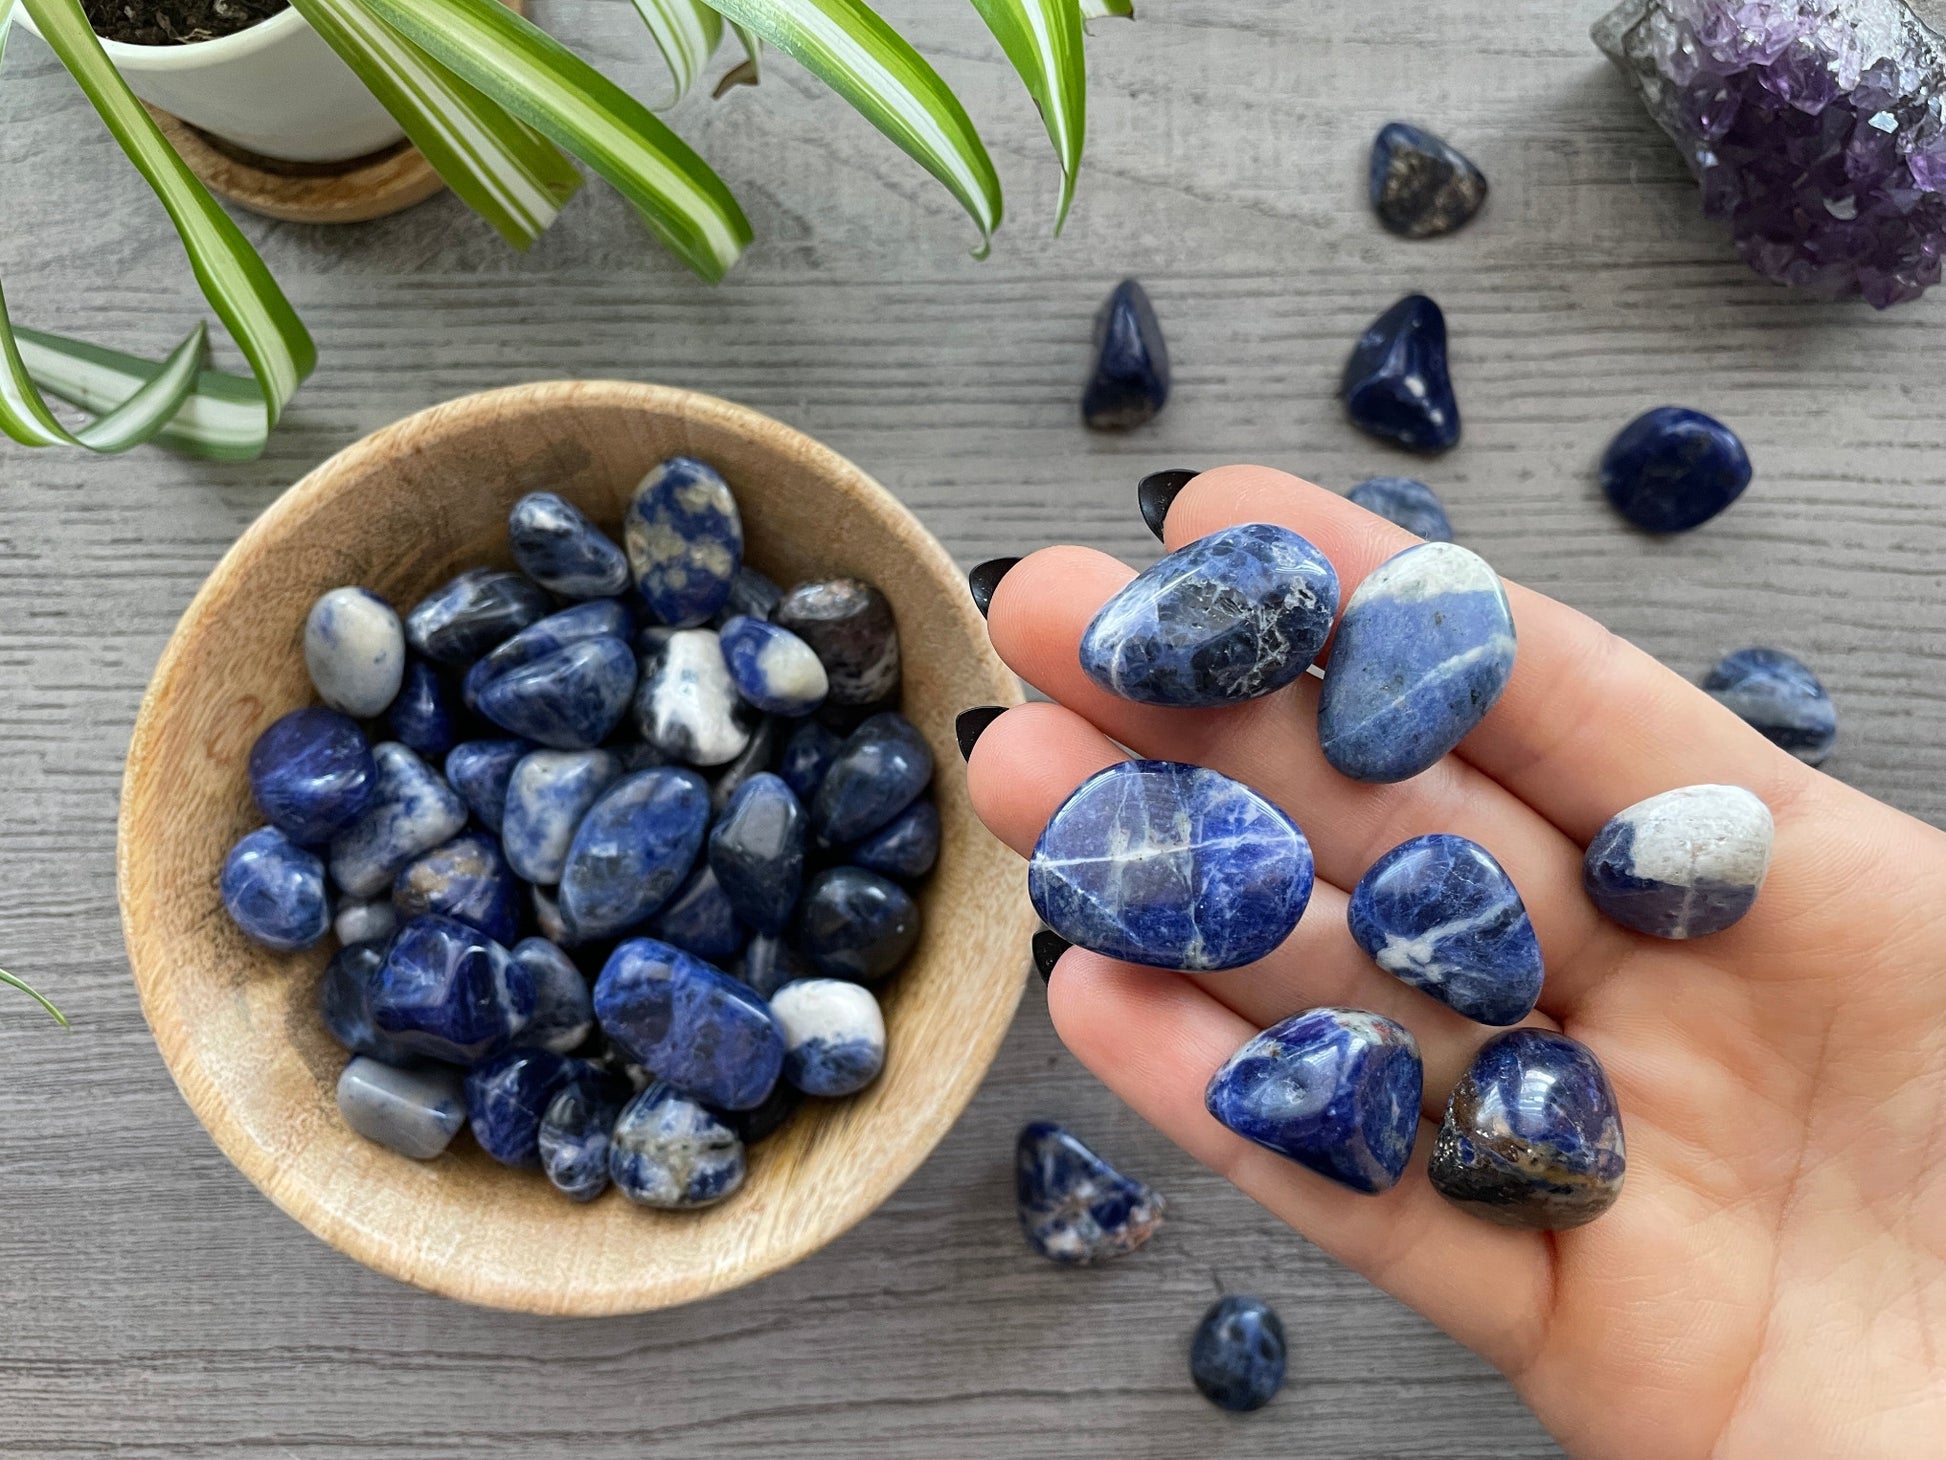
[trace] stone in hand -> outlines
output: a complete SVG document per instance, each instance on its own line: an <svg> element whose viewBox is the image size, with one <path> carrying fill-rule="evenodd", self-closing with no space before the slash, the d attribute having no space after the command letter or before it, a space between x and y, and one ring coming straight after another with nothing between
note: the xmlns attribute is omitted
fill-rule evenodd
<svg viewBox="0 0 1946 1460"><path fill-rule="evenodd" d="M1638 416L1620 431L1607 448L1600 465L1601 486L1613 506L1634 525L1652 533L1672 533L1691 530L1721 513L1743 493L1753 475L1750 460L1740 440L1722 423L1698 411L1663 405Z"/></svg>
<svg viewBox="0 0 1946 1460"><path fill-rule="evenodd" d="M343 1120L356 1134L414 1159L429 1160L441 1154L467 1120L460 1072L434 1064L397 1067L361 1055L348 1062L336 1086L336 1102Z"/></svg>
<svg viewBox="0 0 1946 1460"><path fill-rule="evenodd" d="M569 599L607 598L625 591L631 578L627 556L574 505L553 492L534 492L520 498L509 514L509 537L514 558L524 573L544 588Z"/></svg>
<svg viewBox="0 0 1946 1460"><path fill-rule="evenodd" d="M1396 1185L1411 1155L1424 1085L1422 1063L1416 1040L1406 1028L1380 1015L1354 1009L1326 1007L1300 1012L1252 1038L1216 1072L1205 1091L1206 1110L1228 1129L1353 1190L1371 1195Z"/></svg>
<svg viewBox="0 0 1946 1460"><path fill-rule="evenodd" d="M465 1086L468 1116L475 1139L486 1153L501 1164L517 1167L533 1167L539 1164L538 1139L541 1120L557 1094L588 1068L549 1051L523 1047L511 1049L481 1062L466 1075Z"/></svg>
<svg viewBox="0 0 1946 1460"><path fill-rule="evenodd" d="M740 786L708 836L708 863L737 917L759 933L778 934L787 926L802 887L807 831L806 813L787 785L776 775L760 772Z"/></svg>
<svg viewBox="0 0 1946 1460"><path fill-rule="evenodd" d="M557 895L561 916L576 942L611 937L647 919L672 895L691 867L703 842L709 814L707 786L695 773L669 767L634 772L611 785L585 814L572 840Z"/></svg>
<svg viewBox="0 0 1946 1460"><path fill-rule="evenodd" d="M331 917L323 863L315 854L301 846L276 827L263 827L244 836L227 855L218 881L224 907L239 929L253 940L276 951L287 952L310 948L330 929Z"/></svg>
<svg viewBox="0 0 1946 1460"><path fill-rule="evenodd" d="M1440 833L1413 838L1387 852L1358 882L1349 901L1348 922L1355 941L1381 968L1479 1023L1500 1026L1518 1023L1535 1006L1544 978L1540 946L1523 902L1509 875L1485 848L1463 837Z"/></svg>
<svg viewBox="0 0 1946 1460"><path fill-rule="evenodd" d="M1235 1295L1222 1298L1206 1312L1192 1341L1190 1363L1192 1379L1199 1391L1215 1406L1230 1412L1251 1412L1268 1404L1282 1386L1286 1365L1286 1341L1282 1324L1274 1310L1260 1299Z"/></svg>
<svg viewBox="0 0 1946 1460"><path fill-rule="evenodd" d="M820 783L810 807L811 827L826 844L841 845L857 842L882 828L917 799L931 779L934 764L930 749L912 722L894 711L871 715L846 739Z"/></svg>
<svg viewBox="0 0 1946 1460"><path fill-rule="evenodd" d="M661 1210L705 1207L731 1195L742 1185L746 1172L744 1148L736 1133L716 1115L667 1084L658 1082L634 1097L617 1117L610 1136L609 1173L617 1188L632 1202Z"/></svg>
<svg viewBox="0 0 1946 1460"><path fill-rule="evenodd" d="M1271 693L1301 676L1323 647L1338 608L1339 586L1335 569L1317 548L1293 531L1272 524L1250 523L1225 528L1165 556L1111 597L1096 614L1080 640L1079 663L1090 679L1112 694L1143 703L1184 707L1208 707L1240 702Z"/></svg>
<svg viewBox="0 0 1946 1460"><path fill-rule="evenodd" d="M1045 923L1071 943L1129 962L1196 972L1235 967L1261 958L1281 944L1299 922L1313 885L1313 859L1307 840L1295 822L1263 794L1206 768L1161 761L1127 761L1091 776L1057 809L1039 838L1029 865L1029 897Z"/></svg>
<svg viewBox="0 0 1946 1460"><path fill-rule="evenodd" d="M395 876L391 898L402 922L429 913L441 914L472 925L498 943L508 944L519 934L521 890L496 840L478 831L465 833L409 861Z"/></svg>
<svg viewBox="0 0 1946 1460"><path fill-rule="evenodd" d="M452 749L457 740L456 719L451 695L436 669L425 661L416 658L409 661L399 692L386 712L386 722L393 738L429 761L440 760Z"/></svg>
<svg viewBox="0 0 1946 1460"><path fill-rule="evenodd" d="M1095 321L1095 366L1082 398L1081 409L1085 425L1094 430L1127 430L1150 421L1166 404L1170 386L1170 365L1167 347L1152 304L1140 283L1130 277L1117 285L1100 308Z"/></svg>
<svg viewBox="0 0 1946 1460"><path fill-rule="evenodd" d="M250 752L248 770L254 801L267 820L297 843L314 845L326 842L367 808L374 793L377 773L365 735L348 716L330 709L304 708L282 716L259 735Z"/></svg>
<svg viewBox="0 0 1946 1460"><path fill-rule="evenodd" d="M813 978L786 983L771 999L771 1009L784 1041L784 1074L791 1084L810 1096L837 1097L853 1094L877 1078L886 1058L886 1032L878 1000L865 987L845 979Z"/></svg>
<svg viewBox="0 0 1946 1460"><path fill-rule="evenodd" d="M537 1149L542 1169L555 1188L577 1202L588 1202L599 1196L609 1183L610 1133L621 1108L620 1096L628 1093L625 1084L592 1080L572 1081L555 1095L542 1117L537 1136Z"/></svg>
<svg viewBox="0 0 1946 1460"><path fill-rule="evenodd" d="M778 1078L784 1061L784 1042L765 1002L744 985L683 950L650 938L624 940L611 954L594 988L594 1004L600 1028L633 1059L664 1081L714 1107L732 1110L760 1105Z"/></svg>
<svg viewBox="0 0 1946 1460"><path fill-rule="evenodd" d="M1647 798L1612 817L1591 841L1584 858L1584 888L1599 910L1620 925L1658 938L1677 939L1703 937L1730 927L1750 911L1768 871L1774 830L1771 812L1757 796L1740 786L1706 784L1680 788Z"/></svg>
<svg viewBox="0 0 1946 1460"><path fill-rule="evenodd" d="M561 879L575 832L587 810L622 773L619 757L606 750L568 751L539 750L524 756L509 779L503 811L501 837L507 860L519 876L530 882L553 886Z"/></svg>
<svg viewBox="0 0 1946 1460"><path fill-rule="evenodd" d="M1369 165L1369 196L1374 211L1387 229L1406 238L1422 239L1451 233L1472 219L1487 199L1488 183L1480 169L1443 139L1410 124L1394 121L1381 129L1374 140Z"/></svg>
<svg viewBox="0 0 1946 1460"><path fill-rule="evenodd" d="M746 746L751 734L738 715L738 697L715 632L705 629L675 631L653 657L644 660L634 709L640 733L648 743L671 758L707 768L733 760Z"/></svg>
<svg viewBox="0 0 1946 1460"><path fill-rule="evenodd" d="M1329 763L1343 775L1365 782L1399 782L1424 772L1470 733L1498 700L1513 670L1516 631L1504 588L1490 566L1468 550L1450 543L1429 543L1400 552L1369 574L1347 602L1321 688L1317 722L1321 747Z"/></svg>
<svg viewBox="0 0 1946 1460"><path fill-rule="evenodd" d="M743 533L735 499L725 479L707 464L690 457L674 456L652 469L638 486L623 521L627 553L642 599L661 622L679 629L705 624L726 602L743 556Z"/></svg>
<svg viewBox="0 0 1946 1460"><path fill-rule="evenodd" d="M404 1048L448 1063L468 1065L510 1046L534 1013L536 993L531 975L502 946L469 925L447 917L429 914L408 924L396 935L370 985L370 1009L374 1026Z"/></svg>
<svg viewBox="0 0 1946 1460"><path fill-rule="evenodd" d="M843 743L843 737L813 719L797 727L786 742L777 772L803 804L809 804Z"/></svg>
<svg viewBox="0 0 1946 1460"><path fill-rule="evenodd" d="M332 708L355 718L371 718L384 712L398 692L406 662L404 629L392 605L363 587L342 587L323 594L310 609L304 632L304 651L308 672L321 698Z"/></svg>
<svg viewBox="0 0 1946 1460"><path fill-rule="evenodd" d="M918 941L921 926L918 906L903 887L863 868L846 866L826 869L813 878L806 889L797 919L802 950L821 974L869 983L884 978L900 966Z"/></svg>
<svg viewBox="0 0 1946 1460"><path fill-rule="evenodd" d="M522 940L510 949L511 959L525 969L535 987L534 1011L521 1033L522 1044L560 1054L570 1053L584 1041L595 1026L591 992L583 975L566 953L546 938L535 937Z"/></svg>
<svg viewBox="0 0 1946 1460"><path fill-rule="evenodd" d="M1430 297L1408 294L1379 316L1360 338L1346 364L1340 391L1352 423L1370 435L1420 453L1439 453L1456 444L1460 435L1460 416L1448 371L1445 319L1439 307Z"/></svg>
<svg viewBox="0 0 1946 1460"><path fill-rule="evenodd" d="M838 579L800 584L784 596L771 618L809 644L826 669L829 686L828 703L838 706L869 705L890 699L899 689L901 664L898 632L890 604L876 587L857 579Z"/></svg>
<svg viewBox="0 0 1946 1460"><path fill-rule="evenodd" d="M546 591L516 572L482 567L463 572L420 601L405 617L405 634L413 649L430 660L453 667L465 666L548 614L551 606Z"/></svg>
<svg viewBox="0 0 1946 1460"><path fill-rule="evenodd" d="M353 1054L370 1056L391 1065L412 1063L412 1053L375 1028L372 1022L370 1001L374 980L385 959L385 943L365 942L344 946L331 958L319 983L318 1000L323 1022L334 1040Z"/></svg>
<svg viewBox="0 0 1946 1460"><path fill-rule="evenodd" d="M475 818L490 831L499 834L509 785L516 765L533 747L522 739L468 741L454 746L443 763L446 780L463 798Z"/></svg>
<svg viewBox="0 0 1946 1460"><path fill-rule="evenodd" d="M1451 523L1440 499L1430 487L1416 479L1394 476L1380 476L1370 478L1354 486L1347 495L1349 500L1430 542L1450 542L1454 539Z"/></svg>
<svg viewBox="0 0 1946 1460"><path fill-rule="evenodd" d="M1784 651L1760 646L1733 651L1710 670L1701 687L1776 745L1810 765L1821 765L1833 748L1837 731L1835 709L1823 684L1808 666Z"/></svg>
<svg viewBox="0 0 1946 1460"><path fill-rule="evenodd" d="M1428 1166L1432 1185L1442 1196L1471 1213L1503 1226L1560 1231L1582 1225L1604 1213L1619 1196L1625 1173L1623 1134L1615 1096L1601 1065L1584 1045L1552 1031L1527 1028L1502 1032L1483 1045L1449 1099Z"/></svg>
<svg viewBox="0 0 1946 1460"><path fill-rule="evenodd" d="M807 643L791 631L757 618L737 615L725 621L719 633L721 651L737 693L746 703L768 714L796 717L810 714L822 704L830 687L825 667Z"/></svg>
<svg viewBox="0 0 1946 1460"><path fill-rule="evenodd" d="M1018 1218L1027 1243L1041 1256L1063 1265L1090 1265L1130 1253L1147 1241L1163 1223L1166 1200L1148 1185L1123 1175L1061 1125L1039 1120L1022 1126L1015 1147L1015 1187Z"/></svg>
<svg viewBox="0 0 1946 1460"><path fill-rule="evenodd" d="M465 826L468 809L456 793L407 746L385 741L372 749L377 775L370 805L330 843L329 869L339 888L355 898L370 898L388 889L397 870L414 857L449 840Z"/></svg>
<svg viewBox="0 0 1946 1460"><path fill-rule="evenodd" d="M700 860L687 880L649 922L647 930L652 937L678 947L715 966L727 967L741 951L749 933L738 919L713 870Z"/></svg>
<svg viewBox="0 0 1946 1460"><path fill-rule="evenodd" d="M890 877L911 881L924 877L936 862L940 848L941 824L936 806L930 800L919 800L868 839L851 849L850 858L854 864Z"/></svg>
<svg viewBox="0 0 1946 1460"><path fill-rule="evenodd" d="M340 901L333 922L333 931L340 943L346 946L388 939L398 926L397 912L389 897L364 901L346 899Z"/></svg>

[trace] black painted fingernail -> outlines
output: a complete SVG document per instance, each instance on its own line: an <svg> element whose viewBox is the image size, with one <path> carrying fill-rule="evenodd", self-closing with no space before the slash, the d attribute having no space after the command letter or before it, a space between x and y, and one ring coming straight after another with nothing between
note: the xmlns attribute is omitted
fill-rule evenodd
<svg viewBox="0 0 1946 1460"><path fill-rule="evenodd" d="M991 724L1005 712L1005 706L978 706L960 712L956 718L955 729L957 743L963 758L969 760L978 739Z"/></svg>
<svg viewBox="0 0 1946 1460"><path fill-rule="evenodd" d="M968 574L968 584L974 603L983 617L987 615L993 594L1006 573L1022 559L1015 557L1002 557L983 562L975 566Z"/></svg>
<svg viewBox="0 0 1946 1460"><path fill-rule="evenodd" d="M1199 473L1191 470L1171 469L1152 473L1144 477L1138 485L1138 504L1145 522L1158 540L1163 540L1165 518L1176 496Z"/></svg>
<svg viewBox="0 0 1946 1460"><path fill-rule="evenodd" d="M1052 971L1062 954L1072 946L1070 942L1051 930L1043 929L1032 938L1032 952L1035 965L1045 983L1050 980Z"/></svg>

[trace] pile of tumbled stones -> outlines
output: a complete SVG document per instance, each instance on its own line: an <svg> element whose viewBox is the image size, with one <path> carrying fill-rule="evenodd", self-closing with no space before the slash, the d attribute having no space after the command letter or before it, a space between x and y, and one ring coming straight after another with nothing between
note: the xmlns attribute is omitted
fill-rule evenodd
<svg viewBox="0 0 1946 1460"><path fill-rule="evenodd" d="M743 560L743 528L729 484L705 462L675 456L646 475L625 513L626 553L560 495L536 492L514 505L508 528L517 571L476 566L432 591L404 616L364 587L336 588L316 601L304 629L305 660L323 706L295 709L264 730L249 756L250 788L267 823L233 848L220 874L223 903L244 933L273 950L309 949L334 931L341 944L319 986L323 1023L352 1056L337 1085L338 1108L353 1130L412 1158L437 1157L466 1125L487 1155L511 1167L538 1167L569 1198L591 1201L612 1181L630 1200L658 1208L700 1207L731 1195L745 1178L745 1148L780 1127L802 1096L844 1097L869 1085L885 1063L885 1026L872 986L898 970L920 935L912 887L933 868L941 839L926 742L899 712L900 649L891 606L875 586L850 578L800 584L787 593Z"/></svg>

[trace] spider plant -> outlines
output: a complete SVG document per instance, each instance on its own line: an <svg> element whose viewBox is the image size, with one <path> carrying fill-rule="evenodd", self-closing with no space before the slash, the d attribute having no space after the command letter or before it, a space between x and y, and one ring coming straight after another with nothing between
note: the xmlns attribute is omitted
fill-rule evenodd
<svg viewBox="0 0 1946 1460"><path fill-rule="evenodd" d="M659 240L708 283L720 281L752 238L750 225L727 184L653 112L552 37L494 0L293 0L294 7L357 74L455 193L517 249L531 245L584 180L575 160L619 190ZM148 440L205 458L247 459L258 454L288 401L317 363L312 339L256 251L176 154L106 56L78 0L0 0L0 64L17 4L24 9L167 210L205 298L250 367L249 377L210 369L207 325L199 322L162 362L11 325L0 291L0 429L27 446L67 445L114 453ZM964 106L928 62L864 0L633 0L682 97L731 30L746 56L724 82L755 81L765 43L812 71L938 180L973 219L982 257L1003 216L1000 179ZM1085 136L1084 18L1131 14L1131 0L972 0L1037 106L1062 169L1056 232L1072 204ZM86 411L86 423L69 429L47 404L49 395Z"/></svg>
<svg viewBox="0 0 1946 1460"><path fill-rule="evenodd" d="M15 988L25 993L41 1005L43 1009L65 1028L69 1026L69 1022L57 1007L23 980L0 968L0 984Z"/></svg>

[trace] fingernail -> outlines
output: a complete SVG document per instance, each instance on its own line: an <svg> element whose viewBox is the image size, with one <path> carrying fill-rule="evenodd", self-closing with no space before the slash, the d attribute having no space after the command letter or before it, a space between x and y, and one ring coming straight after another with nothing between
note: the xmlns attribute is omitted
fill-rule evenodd
<svg viewBox="0 0 1946 1460"><path fill-rule="evenodd" d="M1005 713L1006 706L978 706L960 712L956 718L955 729L957 743L963 758L970 761L970 757L981 734L998 718Z"/></svg>
<svg viewBox="0 0 1946 1460"><path fill-rule="evenodd" d="M968 574L968 584L974 603L983 617L987 615L993 595L1006 573L1022 559L1016 557L1000 557L977 564Z"/></svg>
<svg viewBox="0 0 1946 1460"><path fill-rule="evenodd" d="M1032 938L1032 952L1035 965L1045 983L1049 981L1053 970L1060 957L1073 945L1052 930L1042 929Z"/></svg>
<svg viewBox="0 0 1946 1460"><path fill-rule="evenodd" d="M1176 496L1199 472L1182 469L1171 469L1151 473L1140 480L1137 491L1139 508L1145 522L1158 540L1163 540L1165 519Z"/></svg>

